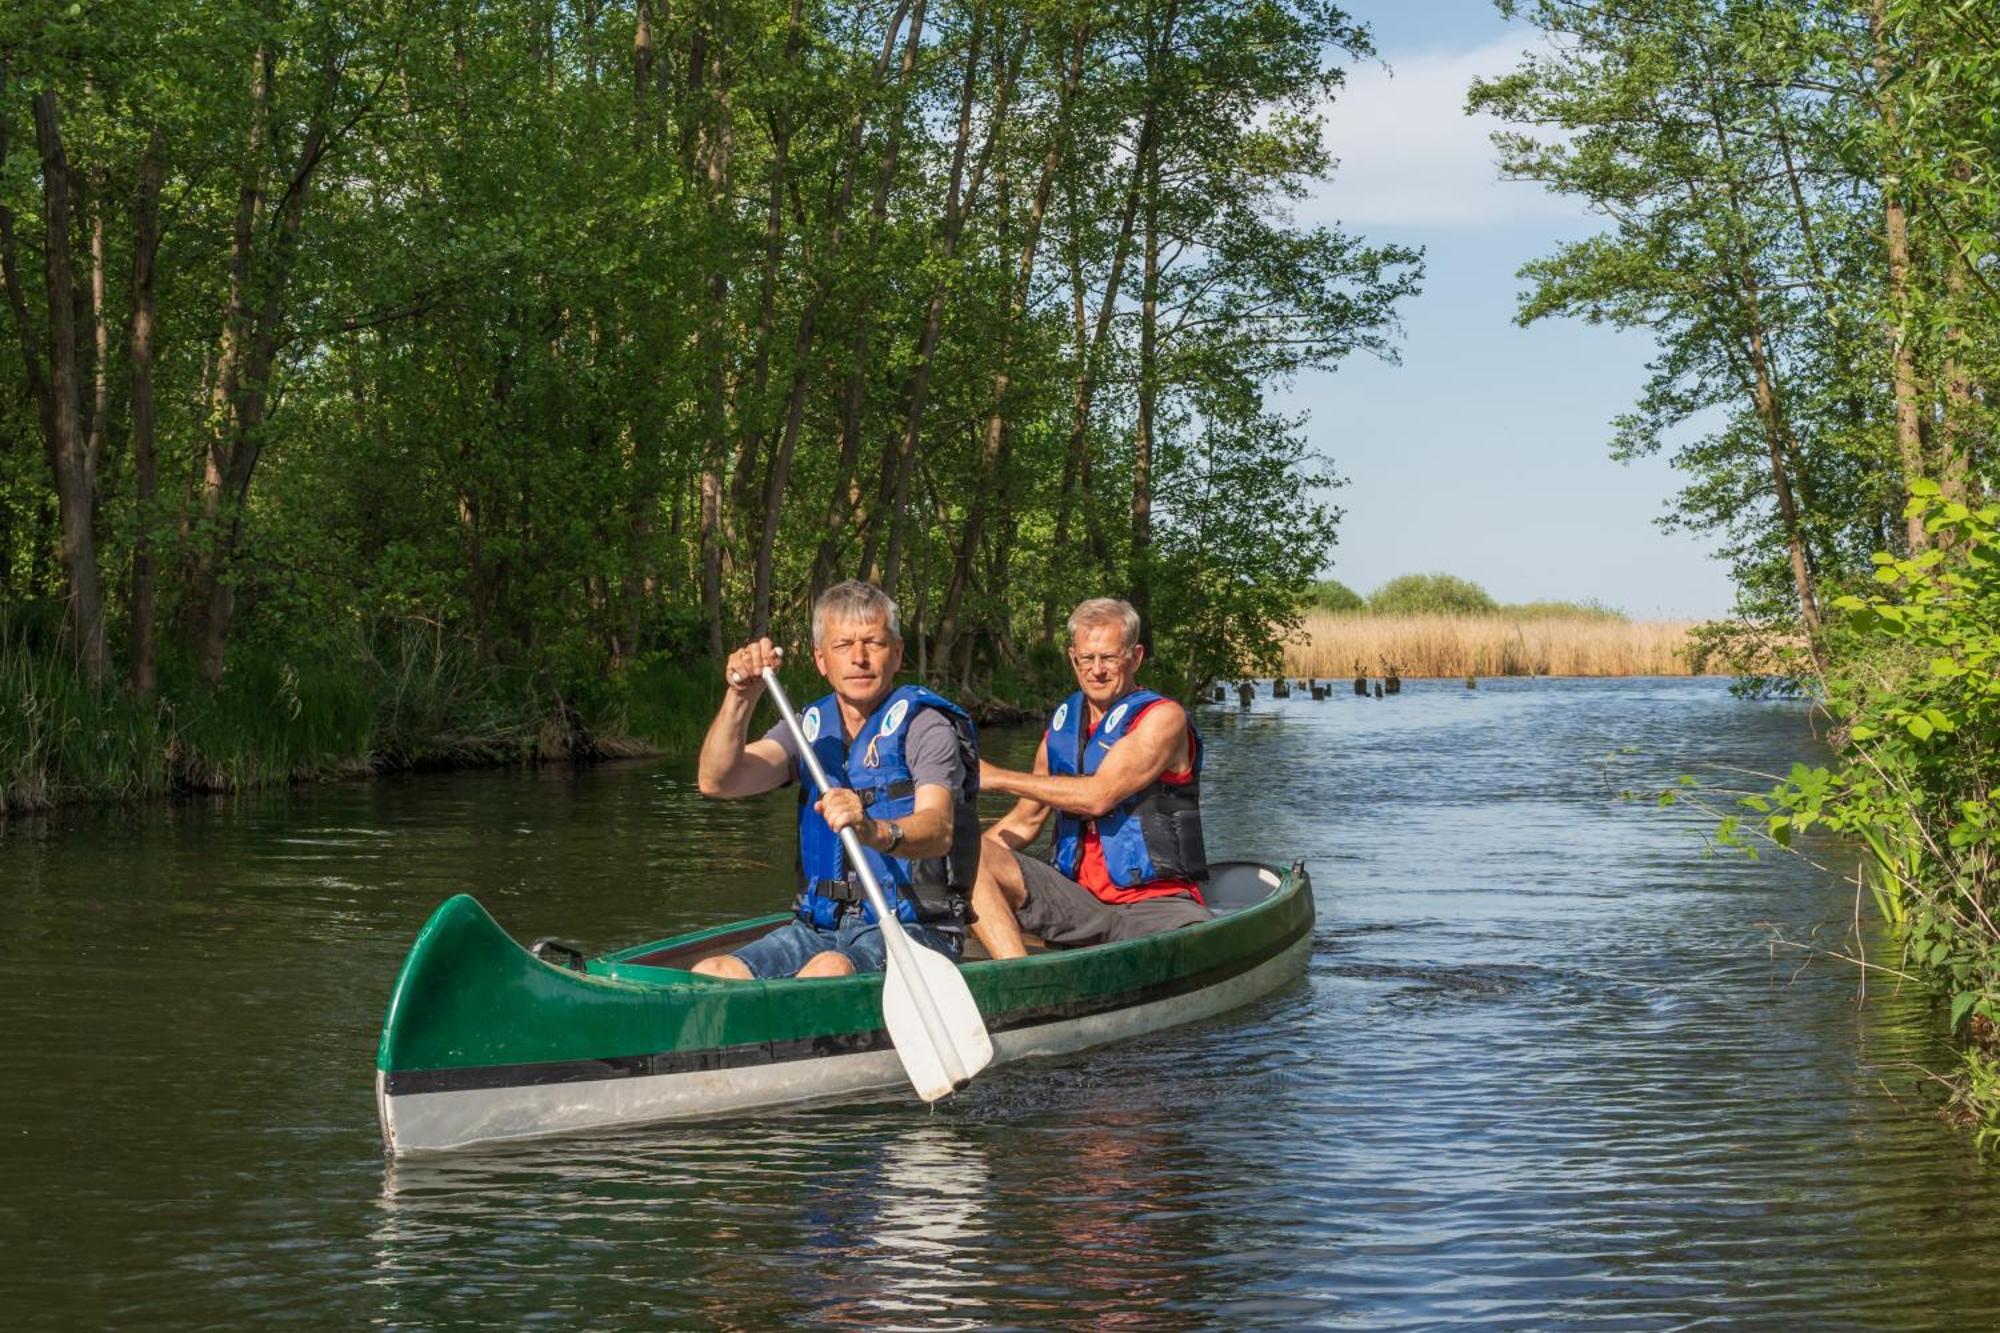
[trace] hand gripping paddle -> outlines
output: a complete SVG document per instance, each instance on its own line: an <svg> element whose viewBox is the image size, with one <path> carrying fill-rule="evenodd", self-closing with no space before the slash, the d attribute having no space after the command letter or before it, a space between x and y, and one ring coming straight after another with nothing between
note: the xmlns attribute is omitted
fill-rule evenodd
<svg viewBox="0 0 2000 1333"><path fill-rule="evenodd" d="M890 904L852 828L844 828L839 835L849 863L858 874L867 899L881 927L888 957L882 998L885 1027L918 1096L931 1103L963 1087L993 1059L992 1042L967 983L954 962L942 954L912 943ZM823 795L832 785L773 669L765 668L762 677L814 781Z"/></svg>

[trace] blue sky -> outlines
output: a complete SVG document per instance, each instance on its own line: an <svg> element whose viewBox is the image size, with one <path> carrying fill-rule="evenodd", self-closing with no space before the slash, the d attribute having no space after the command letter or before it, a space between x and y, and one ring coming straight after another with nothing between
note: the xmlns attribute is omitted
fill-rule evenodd
<svg viewBox="0 0 2000 1333"><path fill-rule="evenodd" d="M1365 593L1397 573L1443 571L1474 579L1501 600L1597 599L1641 617L1719 614L1733 599L1726 571L1703 537L1662 533L1653 522L1679 483L1662 458L1622 465L1608 458L1609 422L1635 400L1652 346L1647 337L1562 320L1521 329L1514 326L1521 263L1599 228L1582 206L1527 183L1498 181L1487 136L1493 126L1463 115L1464 90L1474 75L1505 72L1537 32L1502 20L1488 0L1349 0L1350 13L1371 25L1382 64L1356 67L1326 116L1328 144L1342 166L1299 210L1300 221L1333 223L1368 237L1426 247L1425 294L1404 307L1400 367L1356 357L1332 373L1304 377L1273 405L1310 411L1309 436L1349 482L1334 498L1347 511L1330 574Z"/></svg>

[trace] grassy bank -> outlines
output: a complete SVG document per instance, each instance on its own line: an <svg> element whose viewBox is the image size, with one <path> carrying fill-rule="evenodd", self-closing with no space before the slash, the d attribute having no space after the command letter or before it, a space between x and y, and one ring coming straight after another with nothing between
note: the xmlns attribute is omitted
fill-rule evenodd
<svg viewBox="0 0 2000 1333"><path fill-rule="evenodd" d="M29 812L72 801L134 799L181 793L214 792L410 769L478 766L643 752L649 746L622 727L622 701L609 694L584 700L566 698L543 683L489 667L463 644L410 628L332 655L289 656L271 651L239 652L218 689L200 689L174 663L165 663L155 697L139 700L120 685L93 686L79 674L66 651L20 632L0 633L0 813Z"/></svg>
<svg viewBox="0 0 2000 1333"><path fill-rule="evenodd" d="M1310 612L1305 619L1302 638L1286 648L1285 672L1296 677L1341 678L1360 674L1379 675L1392 668L1408 677L1505 676L1618 676L1691 674L1689 650L1690 621L1629 621L1613 615L1403 614Z"/></svg>
<svg viewBox="0 0 2000 1333"><path fill-rule="evenodd" d="M235 654L220 688L209 692L167 662L154 698L139 701L119 683L95 688L80 676L69 653L36 629L0 619L0 818L80 801L117 801L359 777L382 773L689 753L699 746L721 697L721 669L707 658L657 654L566 682L484 661L470 644L414 624L354 640L338 651L294 654L246 649ZM1039 659L1023 672L952 693L982 721L1012 720L1058 692ZM784 672L788 689L801 704L824 693L825 682L803 661Z"/></svg>
<svg viewBox="0 0 2000 1333"><path fill-rule="evenodd" d="M1723 840L1738 841L1754 830L1786 847L1813 829L1838 833L1859 855L1859 876L1901 946L1901 957L1868 959L1867 966L1923 985L1936 996L1940 1016L1961 1041L1961 1067L1943 1080L1951 1090L1948 1114L1978 1131L1982 1145L2000 1145L2000 503L1974 510L1943 497L1936 483L1918 482L1910 507L1936 545L1912 558L1885 551L1874 556L1875 575L1865 589L1831 599L1825 656L1830 666L1813 684L1816 701L1832 721L1830 764L1796 764L1786 779L1723 823Z"/></svg>

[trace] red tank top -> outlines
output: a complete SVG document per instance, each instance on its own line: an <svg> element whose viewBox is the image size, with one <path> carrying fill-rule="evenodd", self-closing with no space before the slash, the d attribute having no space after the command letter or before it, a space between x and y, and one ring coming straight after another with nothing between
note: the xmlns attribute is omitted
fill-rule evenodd
<svg viewBox="0 0 2000 1333"><path fill-rule="evenodd" d="M1116 905L1181 894L1192 897L1198 904L1203 902L1199 887L1193 881L1176 878L1163 878L1132 886L1120 886L1110 875L1094 820L1086 820L1083 825L1077 882L1102 901ZM1183 785L1192 779L1195 743L1191 728L1186 738L1187 752L1183 764L1162 774L1160 780L1168 785ZM1154 700L1131 719L1133 727L1156 704L1166 700ZM1084 738L1086 743L1096 729L1093 725Z"/></svg>

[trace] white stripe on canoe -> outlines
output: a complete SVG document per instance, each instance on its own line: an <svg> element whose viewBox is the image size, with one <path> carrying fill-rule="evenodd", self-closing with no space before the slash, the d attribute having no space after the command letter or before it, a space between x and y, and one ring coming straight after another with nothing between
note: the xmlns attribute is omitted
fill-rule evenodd
<svg viewBox="0 0 2000 1333"><path fill-rule="evenodd" d="M388 1095L379 1070L375 1093L390 1155L441 1151L510 1140L589 1132L779 1107L895 1087L906 1081L893 1049L758 1066L519 1087ZM1266 993L1302 971L1313 939L1308 930L1288 949L1238 976L1191 993L1111 1011L994 1035L995 1065L1028 1058L1066 1054L1217 1015Z"/></svg>

